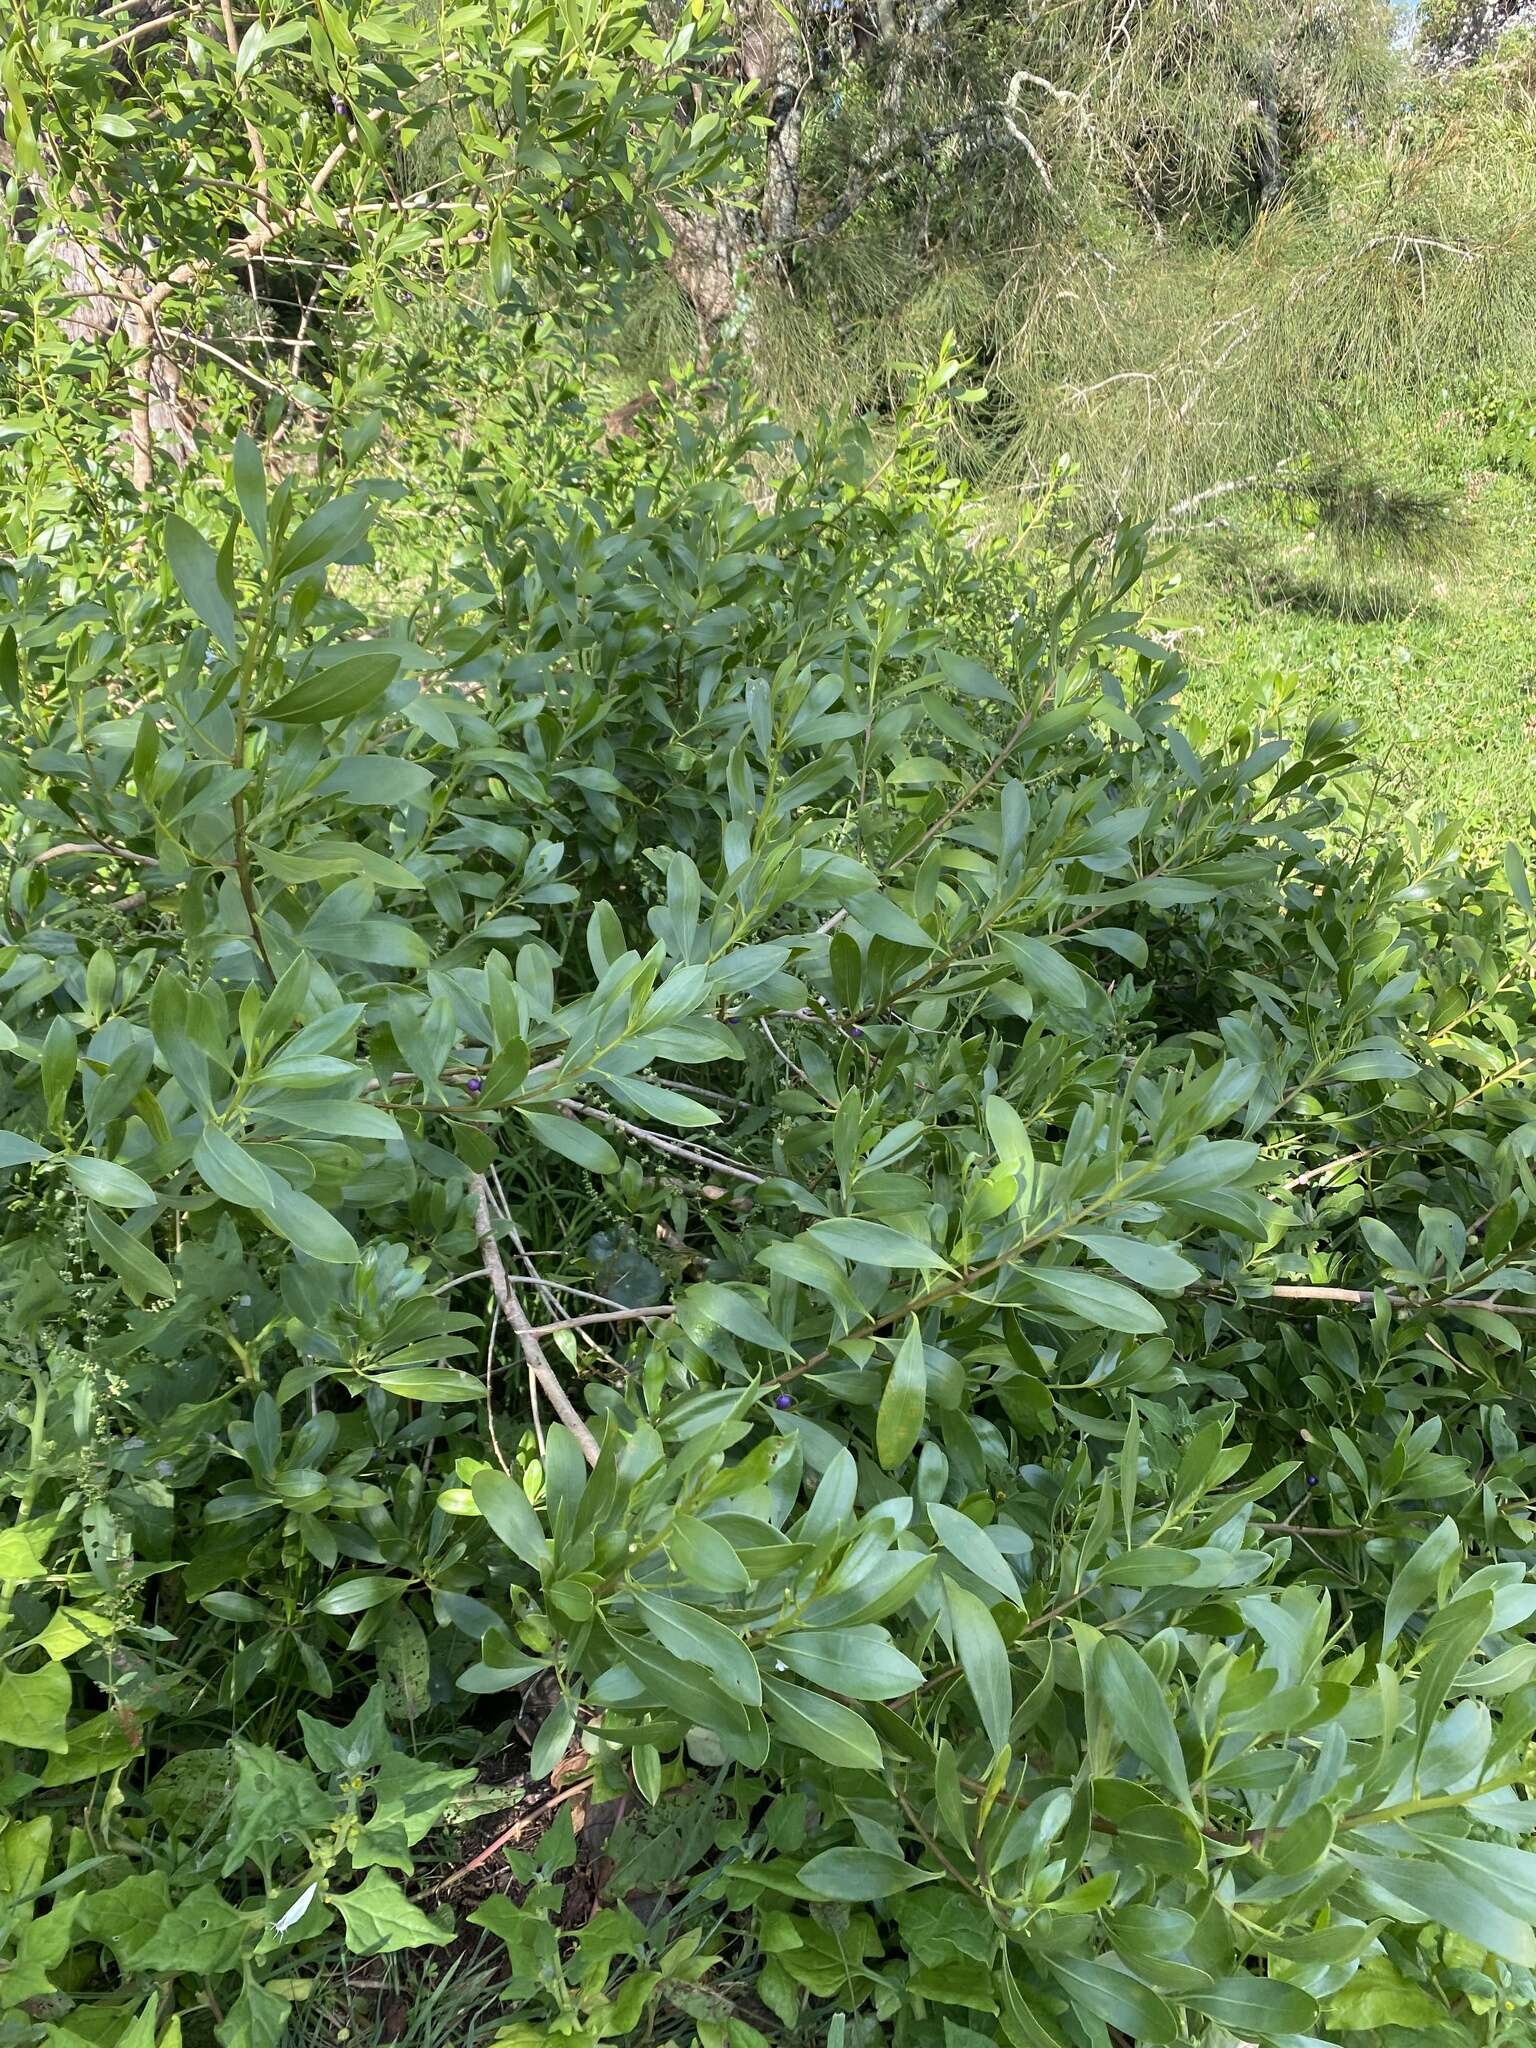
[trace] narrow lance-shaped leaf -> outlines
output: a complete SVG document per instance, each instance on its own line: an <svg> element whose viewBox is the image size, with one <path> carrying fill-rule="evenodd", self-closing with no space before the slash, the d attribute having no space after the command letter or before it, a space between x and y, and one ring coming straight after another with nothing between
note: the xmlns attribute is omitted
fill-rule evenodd
<svg viewBox="0 0 1536 2048"><path fill-rule="evenodd" d="M879 1406L876 1425L876 1448L881 1465L888 1471L894 1470L912 1451L922 1430L926 1413L927 1371L921 1327L916 1315L909 1318L907 1329L896 1349Z"/></svg>
<svg viewBox="0 0 1536 2048"><path fill-rule="evenodd" d="M233 605L221 582L216 551L196 529L176 514L168 515L164 531L165 552L183 597L226 654L232 657L238 652L238 633Z"/></svg>
<svg viewBox="0 0 1536 2048"><path fill-rule="evenodd" d="M994 1756L1008 1745L1013 1708L1011 1676L1007 1651L991 1611L981 1599L947 1577L943 1581L956 1658L974 1700Z"/></svg>
<svg viewBox="0 0 1536 2048"><path fill-rule="evenodd" d="M1155 1774L1163 1786L1187 1806L1190 1796L1187 1772L1165 1690L1133 1646L1119 1635L1103 1636L1094 1648L1086 1681L1099 1691L1107 1722L1121 1741L1128 1745Z"/></svg>

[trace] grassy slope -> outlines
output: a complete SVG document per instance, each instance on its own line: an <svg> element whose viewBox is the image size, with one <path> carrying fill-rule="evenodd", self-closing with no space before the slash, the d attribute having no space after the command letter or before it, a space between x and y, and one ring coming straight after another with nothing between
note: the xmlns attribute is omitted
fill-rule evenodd
<svg viewBox="0 0 1536 2048"><path fill-rule="evenodd" d="M1349 619L1317 602L1268 596L1239 566L1194 560L1169 565L1178 572L1159 605L1164 616L1183 627L1192 674L1188 703L1219 731L1247 720L1260 700L1284 701L1283 722L1294 725L1316 705L1338 706L1360 724L1362 749L1380 765L1376 801L1383 819L1411 805L1426 819L1437 811L1463 823L1469 852L1490 850L1509 839L1536 846L1536 486L1521 478L1473 469L1457 486L1467 510L1465 558L1453 568L1405 582L1386 617ZM1302 541L1283 551L1280 567L1295 588L1316 576L1317 549Z"/></svg>

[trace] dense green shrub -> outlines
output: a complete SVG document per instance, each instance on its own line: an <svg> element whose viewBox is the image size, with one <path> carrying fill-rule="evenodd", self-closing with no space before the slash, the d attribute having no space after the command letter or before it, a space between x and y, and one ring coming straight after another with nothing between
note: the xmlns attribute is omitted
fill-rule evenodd
<svg viewBox="0 0 1536 2048"><path fill-rule="evenodd" d="M389 492L364 478L365 433L325 483L275 482L242 438L219 497L118 566L4 571L0 783L7 851L0 959L0 1268L6 1384L2 2041L333 2041L403 1966L462 2008L446 2039L942 2045L1337 2039L1394 2027L1511 2040L1530 2022L1536 1912L1527 1782L1536 1700L1526 1337L1536 1305L1531 900L1524 868L1461 873L1436 849L1363 848L1342 827L1352 754L1337 722L1203 752L1179 727L1179 662L1137 629L1135 544L1033 593L936 484L926 399L893 455L828 434L788 447L731 397L665 412L610 448L572 391L550 410L514 404L455 474L451 532L401 617L383 615ZM522 1830L467 1884L447 1866L504 1831L474 1820L521 1795Z"/></svg>

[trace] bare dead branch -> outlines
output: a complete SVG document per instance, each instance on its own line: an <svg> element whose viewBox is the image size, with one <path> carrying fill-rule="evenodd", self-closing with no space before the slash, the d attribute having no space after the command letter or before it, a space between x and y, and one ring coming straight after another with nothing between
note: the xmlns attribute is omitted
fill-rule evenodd
<svg viewBox="0 0 1536 2048"><path fill-rule="evenodd" d="M486 1275L502 1313L518 1338L526 1364L555 1411L580 1446L589 1466L596 1466L600 1454L597 1442L554 1372L510 1282L497 1244L490 1208L489 1186L483 1174L471 1177L476 1234Z"/></svg>
<svg viewBox="0 0 1536 2048"><path fill-rule="evenodd" d="M565 1112L608 1125L665 1154L711 1172L724 1174L752 1185L763 1185L767 1178L703 1148L651 1131L609 1111L573 1098L561 1100L559 1107Z"/></svg>

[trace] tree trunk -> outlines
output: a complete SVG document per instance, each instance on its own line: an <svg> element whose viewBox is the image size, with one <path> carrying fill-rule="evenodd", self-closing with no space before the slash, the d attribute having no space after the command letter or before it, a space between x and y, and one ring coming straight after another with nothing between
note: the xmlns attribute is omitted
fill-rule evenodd
<svg viewBox="0 0 1536 2048"><path fill-rule="evenodd" d="M795 21L785 19L771 0L760 6L751 36L742 41L747 76L760 84L767 101L769 120L763 188L758 217L762 237L785 260L798 230L804 102L810 82L810 68L804 39Z"/></svg>
<svg viewBox="0 0 1536 2048"><path fill-rule="evenodd" d="M184 410L178 365L160 340L149 301L150 285L140 271L113 267L79 240L64 236L53 243L72 303L60 323L68 339L101 344L120 332L126 336L133 354L127 378L129 405L128 433L133 487L142 494L152 485L156 447L164 447L179 464L192 452L193 438Z"/></svg>
<svg viewBox="0 0 1536 2048"><path fill-rule="evenodd" d="M745 310L740 274L748 245L739 211L728 206L697 215L685 215L667 206L661 212L674 247L667 267L690 301L699 330L701 361L707 357L716 338L729 321L742 315Z"/></svg>
<svg viewBox="0 0 1536 2048"><path fill-rule="evenodd" d="M736 47L741 78L761 89L770 121L759 196L752 212L728 205L706 214L690 216L665 208L662 214L674 245L668 268L689 299L700 330L701 354L706 356L723 329L731 323L750 354L756 347L756 328L749 271L752 262L769 257L786 277L799 225L804 102L812 79L807 48L800 26L772 0L744 0Z"/></svg>
<svg viewBox="0 0 1536 2048"><path fill-rule="evenodd" d="M128 437L133 485L142 493L151 486L155 447L164 446L179 463L192 451L193 439L182 396L178 365L162 343L156 328L147 277L135 266L110 257L65 230L51 236L49 250L60 272L60 295L67 305L59 324L68 340L101 346L120 333L126 336L134 355L126 378L129 397ZM29 192L44 218L60 216L46 204L46 194ZM16 176L10 153L0 144L0 168Z"/></svg>

